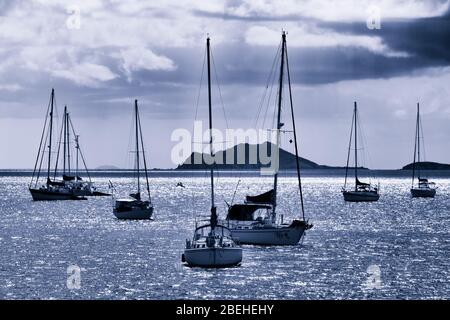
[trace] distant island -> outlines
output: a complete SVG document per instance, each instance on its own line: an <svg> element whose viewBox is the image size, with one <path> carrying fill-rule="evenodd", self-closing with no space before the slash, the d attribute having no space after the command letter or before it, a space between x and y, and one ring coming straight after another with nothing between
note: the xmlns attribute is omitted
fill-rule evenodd
<svg viewBox="0 0 450 320"><path fill-rule="evenodd" d="M121 170L121 169L113 165L102 165L97 167L93 170Z"/></svg>
<svg viewBox="0 0 450 320"><path fill-rule="evenodd" d="M221 170L258 170L265 167L270 167L260 159L259 152L260 148L264 147L268 156L270 156L276 145L266 142L262 144L248 144L248 143L236 145L233 147L220 151L215 154L216 159L223 159L223 163L214 164L214 169ZM182 163L174 170L206 170L210 168L210 164L205 163L203 154L194 152ZM280 148L279 152L280 162L279 170L296 170L296 156L290 152ZM337 167L321 165L305 158L299 157L299 160L301 169L345 169L345 167ZM238 164L238 150L245 150L245 159L239 159L241 160ZM194 163L194 159L201 159L201 163ZM257 159L250 159L250 154L255 155ZM227 155L234 161L226 161ZM362 167L361 167L361 169L367 169Z"/></svg>
<svg viewBox="0 0 450 320"><path fill-rule="evenodd" d="M435 162L431 162L425 161L427 162L419 162L415 164L416 167L416 169L423 170L450 170L450 164L444 164ZM412 170L414 164L412 163L410 163L402 168L402 170Z"/></svg>

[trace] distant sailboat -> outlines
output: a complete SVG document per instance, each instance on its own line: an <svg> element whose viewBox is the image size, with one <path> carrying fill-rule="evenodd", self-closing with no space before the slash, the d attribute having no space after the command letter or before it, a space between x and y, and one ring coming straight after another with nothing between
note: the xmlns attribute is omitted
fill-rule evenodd
<svg viewBox="0 0 450 320"><path fill-rule="evenodd" d="M107 195L96 191L93 185L82 154L79 143L79 136L75 132L66 106L65 107L54 167L52 169L53 138L54 124L55 98L54 89L52 89L50 100L42 134L38 153L29 189L34 201L45 200L45 201L54 200L86 200L85 196L102 195ZM75 175L72 175L71 166L70 143L70 131L74 134L75 138L76 158L76 164ZM48 149L46 184L39 186L39 181L41 177L41 172L46 146ZM55 178L59 172L58 167L61 145L63 145L63 168L61 181ZM79 174L78 164L80 155L83 162L87 176L89 181L84 181Z"/></svg>
<svg viewBox="0 0 450 320"><path fill-rule="evenodd" d="M289 223L277 222L277 201L278 171L274 176L274 188L262 194L255 196L246 196L246 203L231 205L225 223L231 230L233 237L236 237L243 244L266 245L293 245L298 244L306 231L312 227L305 219L302 188L301 183L299 158L293 106L290 82L289 66L287 56L286 35L283 31L282 38L280 76L279 80L277 118L277 144L279 144L280 137L280 133L284 124L281 121L282 102L283 90L283 75L286 63L287 74L289 85L289 93L295 148L297 174L301 207L301 219L294 219Z"/></svg>
<svg viewBox="0 0 450 320"><path fill-rule="evenodd" d="M136 148L135 153L136 155L135 162L136 167L137 193L131 193L128 198L118 199L115 200L115 205L113 211L114 215L119 219L151 219L154 209L151 200L146 159L145 154L142 132L137 99L135 102L135 106L134 110L135 120L135 146ZM142 152L143 161L146 184L146 189L148 196L148 200L141 200L140 167L140 153ZM140 152L140 145L142 150Z"/></svg>
<svg viewBox="0 0 450 320"><path fill-rule="evenodd" d="M342 191L345 201L354 202L371 202L379 200L379 191L377 186L373 186L369 183L365 183L360 181L358 177L358 145L357 141L358 137L358 129L357 131L358 123L357 108L357 104L358 103L354 102L354 108L352 124L352 128L350 136L345 177L345 181L344 186ZM347 189L347 180L349 168L350 152L350 146L351 146L353 127L354 129L354 160L355 184L354 189Z"/></svg>
<svg viewBox="0 0 450 320"><path fill-rule="evenodd" d="M190 266L216 268L234 266L240 264L242 260L242 249L237 245L232 237L231 232L228 228L218 223L218 219L216 210L214 194L214 170L211 166L210 174L211 190L211 211L209 223L201 226L196 226L192 240L186 240L186 245L184 253L182 256L182 262L186 262ZM208 76L209 123L210 133L210 151L211 157L213 157L212 118L211 91L210 51L210 39L207 37L207 54Z"/></svg>
<svg viewBox="0 0 450 320"><path fill-rule="evenodd" d="M421 122L420 117L420 110L419 103L417 103L417 111L416 126L415 139L414 158L413 162L412 183L411 189L410 189L412 197L425 197L432 198L436 195L436 190L435 183L429 181L421 175L420 166L421 149L420 148L420 134L422 130ZM418 185L416 186L413 184L417 173ZM416 159L416 154L417 156L417 162Z"/></svg>

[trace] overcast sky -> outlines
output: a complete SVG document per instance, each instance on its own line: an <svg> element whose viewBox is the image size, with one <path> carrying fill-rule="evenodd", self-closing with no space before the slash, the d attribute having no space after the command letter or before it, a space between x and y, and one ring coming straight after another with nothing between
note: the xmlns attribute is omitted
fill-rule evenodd
<svg viewBox="0 0 450 320"><path fill-rule="evenodd" d="M229 127L246 129L253 126L268 75L280 41L281 29L286 30L301 155L320 164L345 165L353 102L358 101L370 159L368 165L373 168L398 168L411 161L413 153L416 103L420 101L427 160L450 163L450 16L449 1L438 0L416 1L411 0L385 1L354 0L332 1L319 0L285 1L248 0L212 1L186 0L175 1L103 0L78 1L64 0L0 1L0 168L33 168L51 87L55 88L57 104L61 114L64 104L68 105L89 166L112 165L124 167L127 163L133 102L136 97L140 101L143 129L151 167L167 168L177 166L171 161L170 152L175 143L170 141L171 132L177 128L191 129L194 119L207 33L211 37L216 67ZM214 112L218 128L225 128L218 91L215 87ZM379 8L382 29L368 29L367 20ZM199 120L206 110L206 97L203 93L199 107Z"/></svg>

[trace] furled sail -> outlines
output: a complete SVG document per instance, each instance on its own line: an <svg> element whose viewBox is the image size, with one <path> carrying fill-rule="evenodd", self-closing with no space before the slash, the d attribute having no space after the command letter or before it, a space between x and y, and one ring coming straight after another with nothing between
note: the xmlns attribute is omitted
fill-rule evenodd
<svg viewBox="0 0 450 320"><path fill-rule="evenodd" d="M137 193L131 193L130 196L131 197L137 200L141 200L141 196L139 192Z"/></svg>
<svg viewBox="0 0 450 320"><path fill-rule="evenodd" d="M253 196L246 196L246 200L247 202L263 204L273 204L274 202L274 189L271 189L271 190L259 195Z"/></svg>
<svg viewBox="0 0 450 320"><path fill-rule="evenodd" d="M66 181L71 181L75 180L75 176L69 176L64 174L63 176L63 180Z"/></svg>
<svg viewBox="0 0 450 320"><path fill-rule="evenodd" d="M255 219L254 218L253 215L256 210L261 209L267 209L272 208L269 206L254 204L237 204L233 205L229 208L227 216L227 220L251 221Z"/></svg>
<svg viewBox="0 0 450 320"><path fill-rule="evenodd" d="M63 182L52 181L49 179L47 179L47 185L56 186L63 186L66 184Z"/></svg>
<svg viewBox="0 0 450 320"><path fill-rule="evenodd" d="M371 185L368 183L366 183L359 181L359 179L356 180L356 185L359 186L364 186L362 187L369 186Z"/></svg>

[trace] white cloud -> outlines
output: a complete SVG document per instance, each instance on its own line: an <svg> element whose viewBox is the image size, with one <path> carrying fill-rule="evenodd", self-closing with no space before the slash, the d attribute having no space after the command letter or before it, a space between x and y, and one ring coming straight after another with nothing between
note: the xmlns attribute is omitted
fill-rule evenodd
<svg viewBox="0 0 450 320"><path fill-rule="evenodd" d="M229 14L244 17L260 16L279 17L290 15L295 15L327 21L345 22L346 21L366 21L369 16L368 8L375 5L381 10L381 19L416 18L439 16L443 14L449 9L449 1L427 1L405 0L381 0L377 1L369 0L341 0L337 1L323 0L280 0L276 1L266 0L241 0L238 5L233 5L235 1L230 1L225 11Z"/></svg>
<svg viewBox="0 0 450 320"><path fill-rule="evenodd" d="M170 59L164 56L158 55L154 53L150 50L142 47L135 47L131 48L120 50L120 54L122 61L122 67L129 80L131 80L132 72L140 70L151 70L149 71L157 70L172 71L176 69L175 63Z"/></svg>
<svg viewBox="0 0 450 320"><path fill-rule="evenodd" d="M310 26L306 28L302 26L291 25L288 29L288 45L292 47L359 47L364 48L375 53L391 57L409 57L408 53L393 51L386 45L380 37L374 36L367 36L343 34L337 33L332 31ZM277 30L266 26L254 26L247 29L245 36L246 42L252 45L265 45L272 46L280 41L281 34L281 30Z"/></svg>
<svg viewBox="0 0 450 320"><path fill-rule="evenodd" d="M0 91L4 91L15 92L21 90L23 90L23 87L21 85L17 84L0 84Z"/></svg>
<svg viewBox="0 0 450 320"><path fill-rule="evenodd" d="M99 86L103 82L114 79L118 76L112 72L108 67L91 63L80 63L68 68L56 70L51 71L51 74L58 77L74 81L77 84L85 86L89 86L94 87Z"/></svg>

